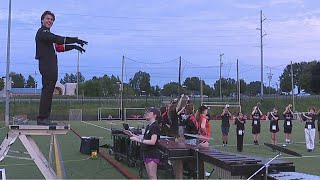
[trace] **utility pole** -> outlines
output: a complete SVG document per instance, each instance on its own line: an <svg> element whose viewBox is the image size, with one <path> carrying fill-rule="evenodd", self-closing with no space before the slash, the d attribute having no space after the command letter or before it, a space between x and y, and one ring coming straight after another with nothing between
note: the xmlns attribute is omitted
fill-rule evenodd
<svg viewBox="0 0 320 180"><path fill-rule="evenodd" d="M239 72L239 61L237 58L237 75L238 89L238 98L239 110L241 113L241 98L240 100L241 96L240 98L241 94L241 83L240 85L241 81L240 83Z"/></svg>
<svg viewBox="0 0 320 180"><path fill-rule="evenodd" d="M7 56L6 73L6 94L5 111L5 126L9 126L9 108L10 110L9 104L10 100L11 82L11 78L9 77L10 69L10 50L11 26L11 0L9 0L9 7L8 22L7 39Z"/></svg>
<svg viewBox="0 0 320 180"><path fill-rule="evenodd" d="M123 56L122 61L122 73L121 80L121 84L120 89L121 87L120 92L121 94L120 97L121 95L120 99L121 97L120 104L121 120L126 120L122 117L124 117L124 113L123 102L123 91L124 75L124 68L125 60L125 56Z"/></svg>
<svg viewBox="0 0 320 180"><path fill-rule="evenodd" d="M219 84L220 87L219 89L220 93L220 101L222 101L222 81L221 83L222 77L222 64L223 66L222 60L222 56L225 54L221 53L220 53L219 57L220 55L220 76L219 77L220 81L219 79L220 85Z"/></svg>
<svg viewBox="0 0 320 180"><path fill-rule="evenodd" d="M201 106L203 102L203 81L200 77L200 92Z"/></svg>
<svg viewBox="0 0 320 180"><path fill-rule="evenodd" d="M265 18L263 19L262 9L260 12L260 28L257 28L257 30L260 30L260 42L261 58L261 94L260 92L261 98L263 98L263 94L264 94L263 90L264 86L263 79L263 37L268 34L263 34L263 22L267 19Z"/></svg>
<svg viewBox="0 0 320 180"><path fill-rule="evenodd" d="M181 55L179 58L179 66L178 70L179 68L178 79L178 99L180 97L181 93Z"/></svg>
<svg viewBox="0 0 320 180"><path fill-rule="evenodd" d="M36 94L37 85L36 78L36 72L35 70L34 77L34 86L35 84L34 91L35 89L34 94L35 96Z"/></svg>
<svg viewBox="0 0 320 180"><path fill-rule="evenodd" d="M293 75L293 71L292 60L291 63L291 76L292 90L292 106L293 110L292 108L293 112L295 112L295 105L294 90L294 82Z"/></svg>
<svg viewBox="0 0 320 180"><path fill-rule="evenodd" d="M273 75L271 71L271 67L269 67L270 71L268 74L269 86L269 95L270 93L271 88L270 85L272 78Z"/></svg>
<svg viewBox="0 0 320 180"><path fill-rule="evenodd" d="M77 101L79 98L79 65L80 53L78 50L77 63L77 86L76 90L77 96Z"/></svg>

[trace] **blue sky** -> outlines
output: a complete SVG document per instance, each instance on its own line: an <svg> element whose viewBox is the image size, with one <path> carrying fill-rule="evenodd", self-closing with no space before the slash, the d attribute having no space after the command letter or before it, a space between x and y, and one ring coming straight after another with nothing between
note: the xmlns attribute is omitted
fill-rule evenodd
<svg viewBox="0 0 320 180"><path fill-rule="evenodd" d="M41 81L36 60L34 59L35 51L34 35L40 26L40 17L43 11L50 10L56 14L56 20L51 31L59 35L76 36L88 41L87 52L80 56L80 70L88 80L93 76L112 75L121 75L121 65L122 55L126 56L125 63L125 82L128 82L135 72L141 70L150 73L152 85L161 85L178 79L178 57L182 56L182 79L192 76L198 76L205 80L207 84L212 85L219 77L219 53L224 53L223 59L222 76L236 78L236 58L240 63L240 77L248 82L260 79L260 32L258 32L261 9L266 19L263 24L266 35L264 39L264 82L268 84L268 75L270 68L273 75L271 85L275 86L283 69L291 60L295 62L313 60L319 60L318 43L320 39L320 1L314 0L269 0L253 1L227 0L223 1L201 0L164 0L160 1L140 0L133 1L129 0L118 1L114 0L84 0L80 1L72 0L57 1L50 3L38 0L32 0L24 1L12 0L11 65L11 71L22 73L26 76L36 74L37 82ZM8 5L8 1L0 1L0 76L5 76ZM65 73L76 73L77 51L59 53L59 79L63 77Z"/></svg>

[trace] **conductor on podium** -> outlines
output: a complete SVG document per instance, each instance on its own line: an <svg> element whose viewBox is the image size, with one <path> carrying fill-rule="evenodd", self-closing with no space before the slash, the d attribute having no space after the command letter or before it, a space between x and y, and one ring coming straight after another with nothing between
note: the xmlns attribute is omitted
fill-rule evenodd
<svg viewBox="0 0 320 180"><path fill-rule="evenodd" d="M75 49L82 53L86 51L82 47L88 43L76 37L64 37L57 35L53 34L50 30L55 20L55 15L49 11L45 11L41 16L41 26L38 30L36 34L35 40L36 44L36 54L35 59L39 60L39 70L42 77L42 88L40 101L39 114L37 117L37 125L56 125L56 123L53 123L48 120L51 111L52 99L54 90L58 77L58 70L57 57L56 52L63 52ZM70 45L74 43L81 45L82 46L74 45Z"/></svg>

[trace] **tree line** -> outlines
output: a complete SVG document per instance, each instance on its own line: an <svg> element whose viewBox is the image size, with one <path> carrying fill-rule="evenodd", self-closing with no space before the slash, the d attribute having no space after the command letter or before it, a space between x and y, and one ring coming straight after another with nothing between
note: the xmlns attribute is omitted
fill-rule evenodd
<svg viewBox="0 0 320 180"><path fill-rule="evenodd" d="M312 61L310 62L304 62L294 63L292 64L293 78L293 83L295 87L297 87L299 94L303 89L305 92L319 94L320 92L320 62L318 61ZM291 75L291 66L289 63L283 71L282 75L278 78L280 78L280 87L283 92L290 92L292 88Z"/></svg>
<svg viewBox="0 0 320 180"><path fill-rule="evenodd" d="M149 73L141 71L137 71L132 78L130 78L128 83L123 83L123 92L125 96L174 96L178 94L178 87L180 86L181 93L199 95L201 90L200 89L202 82L203 94L212 97L220 95L220 79L218 80L211 86L198 77L187 77L181 85L176 82L170 82L165 84L161 87L157 85L151 87L151 77ZM88 97L116 96L120 96L121 90L121 81L118 76L110 75L112 76L105 75L101 77L94 76L92 79L86 80L83 75L79 71L79 92ZM319 94L320 92L320 61L312 61L310 62L301 62L292 64L294 86L297 87L299 94L303 89L305 92ZM280 84L279 88L269 87L263 86L265 94L276 94L282 92L290 92L292 88L291 79L291 65L289 64L284 69L279 78ZM22 74L20 74L13 72L9 74L13 81L12 88L34 88L36 84L35 80L30 74L26 80ZM247 83L242 79L240 79L240 93L244 95L255 96L260 93L261 86L260 81L255 81ZM221 92L222 96L232 96L237 94L237 81L232 78L221 78ZM60 81L62 84L67 83L77 83L77 73L66 74ZM0 90L2 90L4 82L0 77Z"/></svg>

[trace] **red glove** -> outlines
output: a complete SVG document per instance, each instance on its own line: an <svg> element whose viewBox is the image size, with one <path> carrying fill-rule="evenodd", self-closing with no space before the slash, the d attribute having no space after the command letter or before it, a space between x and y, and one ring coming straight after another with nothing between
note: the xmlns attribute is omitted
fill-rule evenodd
<svg viewBox="0 0 320 180"><path fill-rule="evenodd" d="M65 50L65 45L63 44L55 44L55 48L57 52L64 52Z"/></svg>

